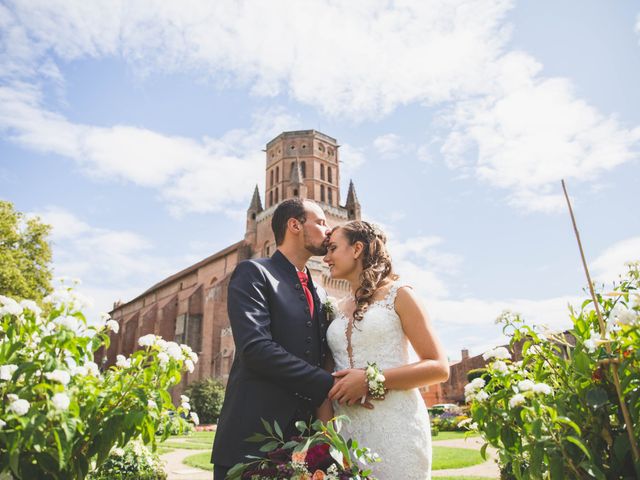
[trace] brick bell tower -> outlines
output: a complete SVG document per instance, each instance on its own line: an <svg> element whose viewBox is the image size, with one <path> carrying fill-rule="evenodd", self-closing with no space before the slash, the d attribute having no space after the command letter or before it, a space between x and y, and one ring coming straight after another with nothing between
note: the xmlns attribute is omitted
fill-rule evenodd
<svg viewBox="0 0 640 480"><path fill-rule="evenodd" d="M354 184L350 182L346 205L340 206L340 179L339 148L336 139L315 130L302 130L282 133L266 144L266 167L265 204L263 209L258 187L256 186L247 214L245 241L250 248L254 258L271 256L276 248L275 241L271 228L271 219L276 206L285 199L296 197L311 199L318 203L326 214L328 226L333 227L354 219L360 219L361 207L356 195ZM346 282L329 279L328 272L320 257L312 257L308 264L315 281L321 283L330 294L341 296L347 291Z"/></svg>

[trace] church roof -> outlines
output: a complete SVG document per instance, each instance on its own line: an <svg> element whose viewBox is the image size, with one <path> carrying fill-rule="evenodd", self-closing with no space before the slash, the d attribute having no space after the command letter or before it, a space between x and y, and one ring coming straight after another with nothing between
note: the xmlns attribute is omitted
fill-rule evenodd
<svg viewBox="0 0 640 480"><path fill-rule="evenodd" d="M359 204L354 185L352 180L350 180L350 182L346 201L346 205L354 205Z"/></svg>
<svg viewBox="0 0 640 480"><path fill-rule="evenodd" d="M255 210L260 213L263 209L261 202L258 185L256 185L251 202L249 208L249 210Z"/></svg>

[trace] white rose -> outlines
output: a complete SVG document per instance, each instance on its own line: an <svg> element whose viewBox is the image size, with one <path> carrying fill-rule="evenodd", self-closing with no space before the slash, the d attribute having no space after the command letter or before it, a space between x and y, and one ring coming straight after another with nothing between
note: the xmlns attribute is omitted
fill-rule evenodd
<svg viewBox="0 0 640 480"><path fill-rule="evenodd" d="M120 354L118 354L116 358L116 366L117 366L121 368L129 368L131 365L131 361Z"/></svg>
<svg viewBox="0 0 640 480"><path fill-rule="evenodd" d="M110 319L106 321L105 327L112 332L116 334L119 332L120 327L118 322L114 320Z"/></svg>
<svg viewBox="0 0 640 480"><path fill-rule="evenodd" d="M52 398L52 402L54 406L57 410L67 410L69 406L70 402L69 398L66 394L62 393L56 393Z"/></svg>
<svg viewBox="0 0 640 480"><path fill-rule="evenodd" d="M48 380L57 382L63 385L67 385L71 379L70 374L66 371L57 369L51 372L46 372L44 375Z"/></svg>
<svg viewBox="0 0 640 480"><path fill-rule="evenodd" d="M141 347L149 347L153 346L156 342L156 336L152 334L148 334L139 338L138 343Z"/></svg>
<svg viewBox="0 0 640 480"><path fill-rule="evenodd" d="M517 406L524 404L526 400L523 394L516 394L510 399L509 404L510 408L514 408Z"/></svg>
<svg viewBox="0 0 640 480"><path fill-rule="evenodd" d="M366 369L366 375L369 376L373 376L375 374L375 370L372 366L368 366Z"/></svg>
<svg viewBox="0 0 640 480"><path fill-rule="evenodd" d="M186 369L189 373L192 373L194 370L194 363L189 359L187 359L184 363L184 365Z"/></svg>
<svg viewBox="0 0 640 480"><path fill-rule="evenodd" d="M480 390L480 391L476 393L475 398L477 401L482 402L488 399L489 398L489 394L485 391L484 390Z"/></svg>
<svg viewBox="0 0 640 480"><path fill-rule="evenodd" d="M22 416L28 413L30 407L30 403L26 400L22 399L16 399L9 405L8 409L13 412L18 416Z"/></svg>
<svg viewBox="0 0 640 480"><path fill-rule="evenodd" d="M190 412L190 416L192 420L195 425L199 425L200 422L197 413L193 412Z"/></svg>
<svg viewBox="0 0 640 480"><path fill-rule="evenodd" d="M553 391L551 387L548 385L544 383L536 383L533 387L533 392L537 393L541 393L546 395L550 395Z"/></svg>
<svg viewBox="0 0 640 480"><path fill-rule="evenodd" d="M6 364L8 365L4 365L0 366L0 380L7 381L11 380L13 374L17 371L18 367L17 365L13 364Z"/></svg>
<svg viewBox="0 0 640 480"><path fill-rule="evenodd" d="M517 384L519 391L520 391L524 392L532 390L534 386L534 382L530 380L526 379L521 381Z"/></svg>
<svg viewBox="0 0 640 480"><path fill-rule="evenodd" d="M383 382L385 381L385 377L384 375L379 373L376 377L375 380L377 382Z"/></svg>

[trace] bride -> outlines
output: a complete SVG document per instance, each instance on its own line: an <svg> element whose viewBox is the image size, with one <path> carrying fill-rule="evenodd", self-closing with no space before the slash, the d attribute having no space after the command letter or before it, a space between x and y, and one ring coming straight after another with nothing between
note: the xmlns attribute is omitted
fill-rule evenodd
<svg viewBox="0 0 640 480"><path fill-rule="evenodd" d="M327 332L327 338L333 358L327 368L335 371L336 383L317 413L318 418L326 422L335 415L347 415L351 421L344 425L342 432L346 438L353 438L379 455L382 460L372 466L373 475L381 480L409 479L422 480L431 478L431 438L428 411L417 388L446 381L449 374L448 362L443 348L424 309L411 288L398 283L386 247L386 235L375 226L365 221L352 221L333 230L324 261L328 264L332 278L347 280L351 287L351 294L339 302L339 308ZM410 364L409 343L420 359Z"/></svg>

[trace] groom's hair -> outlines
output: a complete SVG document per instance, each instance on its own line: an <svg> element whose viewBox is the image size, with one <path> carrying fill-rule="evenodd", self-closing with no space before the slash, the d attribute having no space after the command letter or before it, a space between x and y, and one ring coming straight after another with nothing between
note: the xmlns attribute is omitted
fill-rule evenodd
<svg viewBox="0 0 640 480"><path fill-rule="evenodd" d="M291 198L280 203L277 207L273 215L271 224L277 246L281 245L284 241L287 228L287 223L290 218L294 218L298 220L303 224L306 220L306 213L303 199L299 198Z"/></svg>

